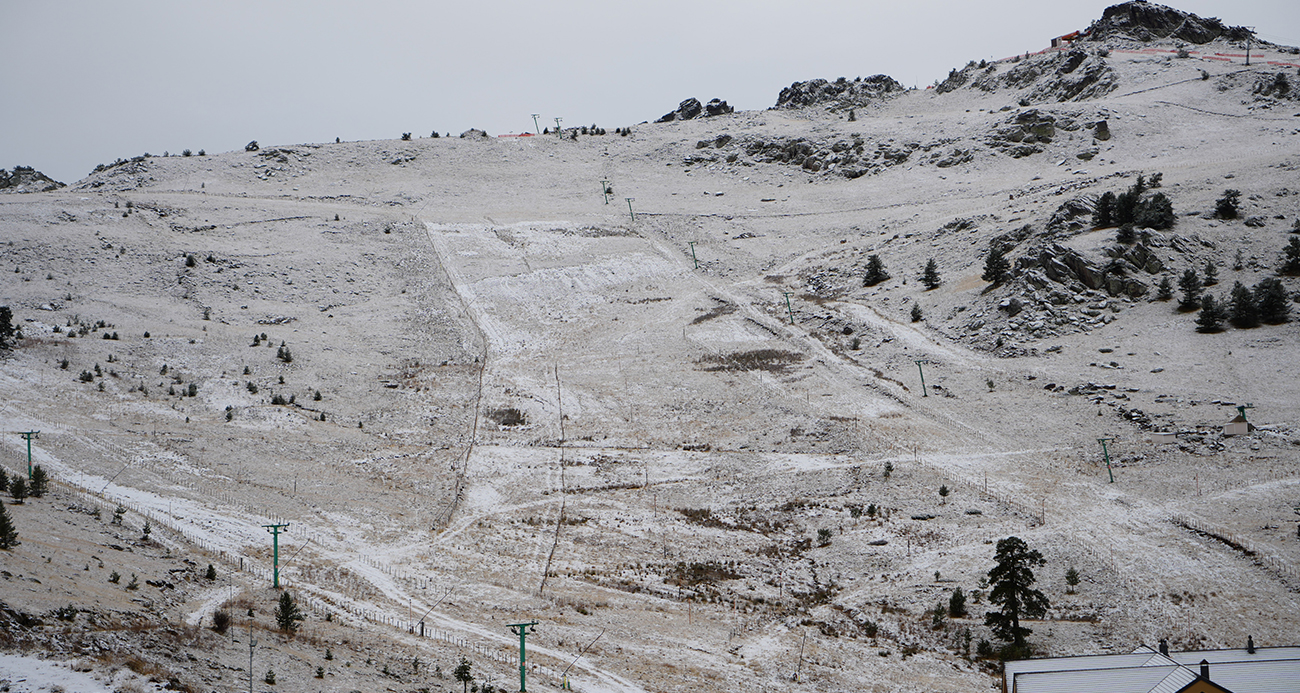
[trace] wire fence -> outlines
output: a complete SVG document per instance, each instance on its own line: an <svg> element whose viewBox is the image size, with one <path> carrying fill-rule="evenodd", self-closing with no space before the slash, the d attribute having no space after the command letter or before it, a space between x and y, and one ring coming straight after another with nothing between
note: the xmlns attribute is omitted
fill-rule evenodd
<svg viewBox="0 0 1300 693"><path fill-rule="evenodd" d="M512 644L482 642L448 630L428 627L361 600L378 592L370 582L345 568L304 564L291 568L280 566L279 585L285 589L314 590L313 594L301 594L298 599L314 615L323 619L346 613L358 619L400 630L415 636L451 645L464 652L518 670L519 658ZM228 549L202 536L194 526L178 520L175 516L141 504L130 498L92 487L78 477L50 473L49 484L62 486L111 513L120 507L146 519L151 527L169 531L230 569L270 583L275 579L275 569L261 559ZM396 568L362 555L357 562L409 583L413 588L426 589L435 582L427 577ZM527 667L529 680L558 687L573 687L555 667L529 661ZM309 578L323 573L341 583L342 592L335 596L327 596L324 589L296 578ZM316 540L316 534L298 533L296 537L305 539L303 546ZM246 504L234 504L252 514L269 517ZM25 470L10 473L25 475ZM533 655L541 659L549 655Z"/></svg>

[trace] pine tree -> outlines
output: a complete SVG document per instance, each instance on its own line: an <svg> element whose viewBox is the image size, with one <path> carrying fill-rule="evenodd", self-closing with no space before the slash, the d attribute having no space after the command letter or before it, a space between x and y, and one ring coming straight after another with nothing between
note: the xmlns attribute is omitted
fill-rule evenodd
<svg viewBox="0 0 1300 693"><path fill-rule="evenodd" d="M1240 328L1250 328L1257 327L1260 323L1260 316L1255 297L1241 282L1237 280L1234 284L1231 294L1231 321L1234 326Z"/></svg>
<svg viewBox="0 0 1300 693"><path fill-rule="evenodd" d="M1075 588L1080 582L1080 578L1077 570L1073 566L1065 572L1065 578L1067 585L1067 594L1072 594L1075 592Z"/></svg>
<svg viewBox="0 0 1300 693"><path fill-rule="evenodd" d="M1001 606L1001 611L986 612L985 622L1000 639L1011 642L1018 648L1024 648L1025 637L1033 631L1021 625L1020 618L1039 618L1045 614L1050 605L1046 595L1032 588L1035 578L1032 571L1033 567L1044 565L1045 561L1038 551L1029 549L1026 543L1017 537L1009 537L998 542L994 559L998 564L988 572L988 580L992 588L988 597L991 603Z"/></svg>
<svg viewBox="0 0 1300 693"><path fill-rule="evenodd" d="M910 312L911 322L915 323L921 321L923 318L923 312L918 303L914 303Z"/></svg>
<svg viewBox="0 0 1300 693"><path fill-rule="evenodd" d="M8 550L15 546L19 545L18 534L9 515L7 510L2 502L0 502L0 549Z"/></svg>
<svg viewBox="0 0 1300 693"><path fill-rule="evenodd" d="M11 349L14 343L14 337L16 330L12 323L12 314L11 309L7 306L0 306L0 350L6 350Z"/></svg>
<svg viewBox="0 0 1300 693"><path fill-rule="evenodd" d="M986 259L983 273L980 278L996 285L1001 284L1005 279L1010 267L1009 261L1005 258L1001 249L995 247L990 249Z"/></svg>
<svg viewBox="0 0 1300 693"><path fill-rule="evenodd" d="M1173 287L1168 276L1163 276L1157 287L1157 300L1166 301L1171 299L1173 294Z"/></svg>
<svg viewBox="0 0 1300 693"><path fill-rule="evenodd" d="M1262 321L1269 324L1280 324L1288 321L1290 308L1287 293L1281 281L1275 278L1269 278L1261 281L1255 288L1254 293L1256 301L1256 305Z"/></svg>
<svg viewBox="0 0 1300 693"><path fill-rule="evenodd" d="M1284 249L1284 262L1280 272L1287 275L1300 275L1300 237L1291 237L1287 245Z"/></svg>
<svg viewBox="0 0 1300 693"><path fill-rule="evenodd" d="M1118 195L1116 199L1114 215L1114 223L1121 225L1132 223L1135 219L1136 212L1138 204L1140 198L1140 194L1131 189Z"/></svg>
<svg viewBox="0 0 1300 693"><path fill-rule="evenodd" d="M454 669L453 674L455 679L463 683L463 687L467 692L469 683L475 679L471 672L471 664L463 655L458 666Z"/></svg>
<svg viewBox="0 0 1300 693"><path fill-rule="evenodd" d="M1113 192L1107 191L1101 195L1095 207L1093 218L1094 227L1099 228L1105 228L1113 225L1116 201L1116 197Z"/></svg>
<svg viewBox="0 0 1300 693"><path fill-rule="evenodd" d="M1224 196L1216 201L1216 217L1220 219L1229 220L1237 218L1239 213L1239 198L1241 194L1239 190L1232 189L1228 189L1224 191Z"/></svg>
<svg viewBox="0 0 1300 693"><path fill-rule="evenodd" d="M1206 293L1201 300L1201 310L1196 320L1197 332L1212 333L1222 331L1222 324L1224 319L1223 310L1218 304L1212 295Z"/></svg>
<svg viewBox="0 0 1300 693"><path fill-rule="evenodd" d="M960 587L956 587L949 598L948 614L953 617L961 617L967 614L966 605L966 598Z"/></svg>
<svg viewBox="0 0 1300 693"><path fill-rule="evenodd" d="M878 255L874 254L869 257L863 285L867 287L874 286L891 278L885 269L883 262Z"/></svg>
<svg viewBox="0 0 1300 693"><path fill-rule="evenodd" d="M22 504L29 494L27 479L20 475L15 475L10 482L10 493L15 504Z"/></svg>
<svg viewBox="0 0 1300 693"><path fill-rule="evenodd" d="M1204 270L1204 275L1203 286L1207 287L1212 286L1217 284L1217 267L1214 265L1213 261L1207 260Z"/></svg>
<svg viewBox="0 0 1300 693"><path fill-rule="evenodd" d="M1179 288L1182 293L1182 297L1179 304L1179 309L1184 312L1196 309L1200 304L1200 294L1202 287L1200 280L1194 269L1188 269L1183 274L1179 281Z"/></svg>
<svg viewBox="0 0 1300 693"><path fill-rule="evenodd" d="M275 615L278 627L284 632L295 633L298 627L297 622L304 620L304 616L299 609L295 601L289 592L283 592L280 597L278 606Z"/></svg>
<svg viewBox="0 0 1300 693"><path fill-rule="evenodd" d="M1136 231L1133 223L1125 223L1118 228L1116 235L1116 242L1127 245L1136 242Z"/></svg>
<svg viewBox="0 0 1300 693"><path fill-rule="evenodd" d="M0 490L7 490L9 487L9 478L7 473L2 466L0 469Z"/></svg>
<svg viewBox="0 0 1300 693"><path fill-rule="evenodd" d="M1140 202L1135 213L1134 222L1137 226L1160 230L1172 228L1176 219L1170 199L1162 193L1155 193L1149 198Z"/></svg>
<svg viewBox="0 0 1300 693"><path fill-rule="evenodd" d="M922 275L921 280L928 290L933 290L941 285L941 281L935 260L931 258L927 262Z"/></svg>
<svg viewBox="0 0 1300 693"><path fill-rule="evenodd" d="M41 465L37 465L33 468L29 491L29 495L34 498L40 498L44 496L48 488L48 478L46 473Z"/></svg>

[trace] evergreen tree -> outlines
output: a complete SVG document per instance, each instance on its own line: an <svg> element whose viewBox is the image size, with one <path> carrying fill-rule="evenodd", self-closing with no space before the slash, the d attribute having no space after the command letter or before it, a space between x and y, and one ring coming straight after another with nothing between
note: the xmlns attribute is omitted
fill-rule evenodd
<svg viewBox="0 0 1300 693"><path fill-rule="evenodd" d="M918 303L914 303L910 312L911 322L915 323L921 321L923 318L923 312Z"/></svg>
<svg viewBox="0 0 1300 693"><path fill-rule="evenodd" d="M1284 262L1280 272L1287 275L1300 275L1300 237L1291 237L1287 245L1284 249Z"/></svg>
<svg viewBox="0 0 1300 693"><path fill-rule="evenodd" d="M949 600L948 613L952 618L961 617L967 614L966 605L966 598L960 587L956 587L952 593Z"/></svg>
<svg viewBox="0 0 1300 693"><path fill-rule="evenodd" d="M990 249L986 259L983 273L980 278L996 285L1003 283L1010 268L1010 262L1005 258L1001 249L995 247Z"/></svg>
<svg viewBox="0 0 1300 693"><path fill-rule="evenodd" d="M1136 231L1133 223L1125 223L1119 227L1116 233L1116 242L1123 244L1133 244L1136 240Z"/></svg>
<svg viewBox="0 0 1300 693"><path fill-rule="evenodd" d="M1260 315L1254 295L1238 280L1234 284L1231 294L1231 323L1238 328L1250 328L1257 327L1260 323Z"/></svg>
<svg viewBox="0 0 1300 693"><path fill-rule="evenodd" d="M1116 199L1114 214L1114 223L1121 225L1132 223L1135 219L1136 212L1138 204L1140 198L1140 194L1131 189L1118 195Z"/></svg>
<svg viewBox="0 0 1300 693"><path fill-rule="evenodd" d="M22 504L29 494L29 489L27 479L20 475L14 475L10 483L10 493L15 504Z"/></svg>
<svg viewBox="0 0 1300 693"><path fill-rule="evenodd" d="M13 525L12 521L4 504L0 501L0 549L8 550L15 546L19 545L18 534Z"/></svg>
<svg viewBox="0 0 1300 693"><path fill-rule="evenodd" d="M1213 261L1207 260L1204 270L1204 279L1202 283L1204 287L1212 286L1217 284L1217 267L1214 265Z"/></svg>
<svg viewBox="0 0 1300 693"><path fill-rule="evenodd" d="M468 684L475 679L471 672L471 664L463 655L458 666L454 669L453 674L455 679L463 683L464 690L468 692Z"/></svg>
<svg viewBox="0 0 1300 693"><path fill-rule="evenodd" d="M209 580L209 581L217 579L217 572L212 564L208 564L207 569L205 575L205 579Z"/></svg>
<svg viewBox="0 0 1300 693"><path fill-rule="evenodd" d="M921 279L922 283L926 286L927 290L933 290L941 285L941 280L937 268L937 264L934 259L929 259L924 269Z"/></svg>
<svg viewBox="0 0 1300 693"><path fill-rule="evenodd" d="M1239 213L1239 198L1241 194L1239 190L1232 189L1228 189L1224 191L1224 196L1216 201L1216 217L1220 219L1228 220L1237 218Z"/></svg>
<svg viewBox="0 0 1300 693"><path fill-rule="evenodd" d="M1157 300L1166 301L1171 299L1173 294L1173 287L1168 276L1163 276L1157 287Z"/></svg>
<svg viewBox="0 0 1300 693"><path fill-rule="evenodd" d="M1218 304L1212 295L1206 293L1201 300L1201 310L1196 320L1197 332L1210 333L1222 331L1222 324L1224 320L1223 309Z"/></svg>
<svg viewBox="0 0 1300 693"><path fill-rule="evenodd" d="M1116 197L1113 192L1107 191L1101 195L1095 207L1093 217L1094 228L1105 228L1113 225L1116 202Z"/></svg>
<svg viewBox="0 0 1300 693"><path fill-rule="evenodd" d="M1185 312L1196 309L1200 304L1200 294L1202 286L1199 278L1194 269L1188 269L1183 274L1179 281L1179 288L1182 293L1182 297L1179 304L1179 309Z"/></svg>
<svg viewBox="0 0 1300 693"><path fill-rule="evenodd" d="M0 469L0 490L7 490L9 487L9 478L7 473L2 466Z"/></svg>
<svg viewBox="0 0 1300 693"><path fill-rule="evenodd" d="M297 622L304 620L304 616L299 609L295 601L289 592L283 592L280 597L278 606L275 615L278 627L284 632L295 633L298 627Z"/></svg>
<svg viewBox="0 0 1300 693"><path fill-rule="evenodd" d="M1275 278L1269 278L1261 281L1256 287L1254 291L1257 309L1262 321L1269 324L1280 324L1288 321L1290 308L1287 293L1281 281Z"/></svg>
<svg viewBox="0 0 1300 693"><path fill-rule="evenodd" d="M1172 228L1176 219L1170 199L1162 193L1156 193L1149 198L1140 202L1135 214L1134 223L1142 227L1160 230Z"/></svg>
<svg viewBox="0 0 1300 693"><path fill-rule="evenodd" d="M7 306L0 306L0 350L6 350L11 349L14 343L14 337L16 330L12 323L12 314L11 309Z"/></svg>
<svg viewBox="0 0 1300 693"><path fill-rule="evenodd" d="M1047 597L1033 587L1035 580L1032 567L1044 565L1045 561L1038 551L1029 549L1026 543L1017 537L1009 537L998 542L994 560L998 563L988 572L988 580L991 586L989 601L1001 607L1000 611L986 612L985 622L1001 640L1012 642L1018 648L1024 648L1025 637L1033 631L1021 625L1021 618L1039 618L1045 614L1050 605Z"/></svg>
<svg viewBox="0 0 1300 693"><path fill-rule="evenodd" d="M36 498L40 498L44 496L48 488L48 478L46 473L41 465L37 465L33 468L29 491L30 496Z"/></svg>
<svg viewBox="0 0 1300 693"><path fill-rule="evenodd" d="M1080 582L1080 578L1077 570L1073 566L1065 572L1065 578L1067 585L1067 594L1072 594L1075 592L1075 588Z"/></svg>
<svg viewBox="0 0 1300 693"><path fill-rule="evenodd" d="M885 269L883 262L878 255L874 254L869 257L863 285L867 287L874 286L889 279L890 276Z"/></svg>

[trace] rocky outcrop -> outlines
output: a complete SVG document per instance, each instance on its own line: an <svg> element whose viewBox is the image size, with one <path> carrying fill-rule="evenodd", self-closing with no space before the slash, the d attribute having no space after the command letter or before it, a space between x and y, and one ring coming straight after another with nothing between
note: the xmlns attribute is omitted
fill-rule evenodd
<svg viewBox="0 0 1300 693"><path fill-rule="evenodd" d="M1049 144L1057 135L1057 128L1066 131L1074 131L1080 128L1079 122L1066 115L1049 113L1035 109L1027 109L1017 113L998 127L986 137L985 142L991 147L1018 159L1044 150L1037 144Z"/></svg>
<svg viewBox="0 0 1300 693"><path fill-rule="evenodd" d="M889 76L881 74L865 78L856 78L850 81L842 77L832 82L822 79L817 79L794 83L780 92L774 108L802 108L816 106L826 106L832 110L840 110L859 107L905 91L903 86Z"/></svg>
<svg viewBox="0 0 1300 693"><path fill-rule="evenodd" d="M1079 49L1069 51L1038 55L1009 63L971 63L961 70L955 70L935 89L940 93L951 92L963 87L977 89L987 92L1031 89L1024 97L1034 103L1077 101L1103 96L1118 87L1118 75L1102 56Z"/></svg>
<svg viewBox="0 0 1300 693"><path fill-rule="evenodd" d="M662 123L680 120L689 120L702 116L706 117L726 114L734 112L734 107L729 106L726 101L714 98L703 106L696 98L692 97L681 102L676 110L669 112L655 122Z"/></svg>
<svg viewBox="0 0 1300 693"><path fill-rule="evenodd" d="M1217 18L1204 18L1169 7L1140 0L1136 0L1108 7L1103 13L1102 18L1094 22L1089 29L1089 38L1094 41L1115 37L1130 38L1142 41L1169 38L1180 40L1195 44L1204 44L1221 37L1233 40L1244 40L1253 33L1244 27L1232 27L1225 25Z"/></svg>
<svg viewBox="0 0 1300 693"><path fill-rule="evenodd" d="M15 166L11 173L0 168L0 193L29 193L50 191L65 187L65 184L54 180L33 168L24 166Z"/></svg>

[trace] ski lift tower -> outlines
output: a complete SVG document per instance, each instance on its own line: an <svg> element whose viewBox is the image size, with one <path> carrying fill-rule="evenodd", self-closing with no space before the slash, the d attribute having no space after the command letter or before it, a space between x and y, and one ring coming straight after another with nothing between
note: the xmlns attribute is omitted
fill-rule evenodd
<svg viewBox="0 0 1300 693"><path fill-rule="evenodd" d="M539 623L535 620L526 623L508 624L513 633L518 635L520 639L520 662L519 666L520 678L520 693L526 693L525 641L527 634L535 632L535 627Z"/></svg>

